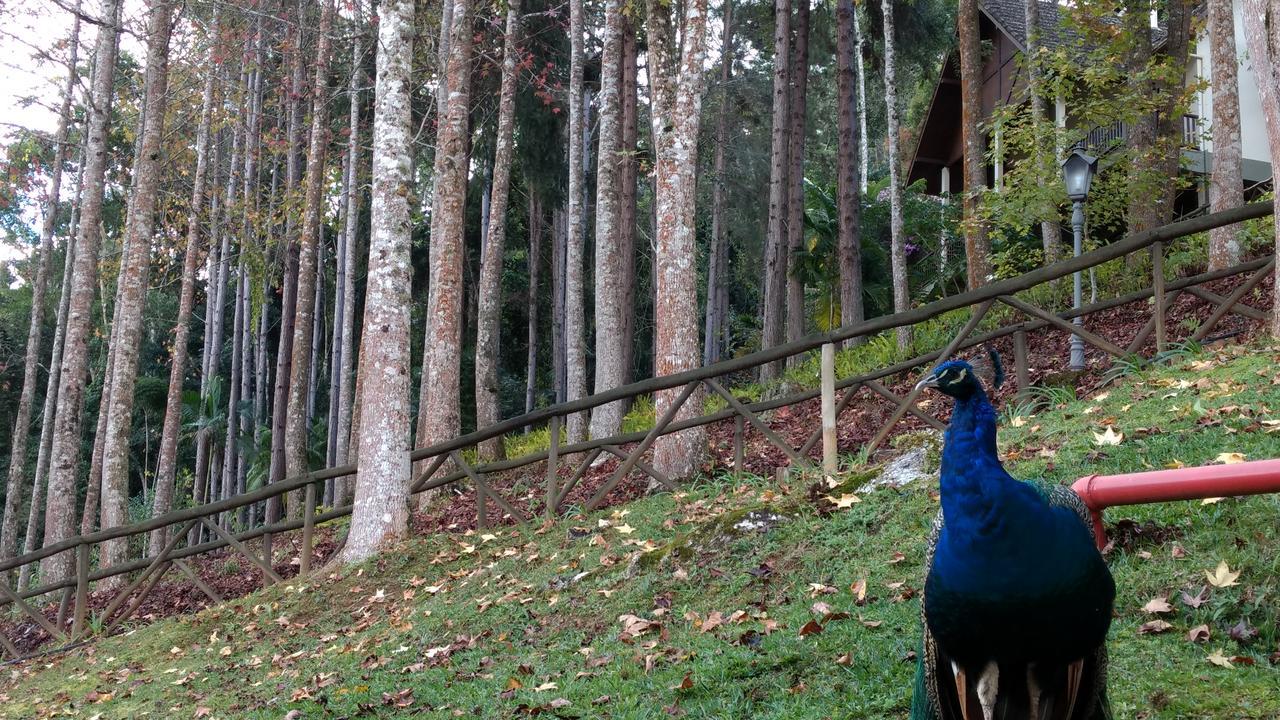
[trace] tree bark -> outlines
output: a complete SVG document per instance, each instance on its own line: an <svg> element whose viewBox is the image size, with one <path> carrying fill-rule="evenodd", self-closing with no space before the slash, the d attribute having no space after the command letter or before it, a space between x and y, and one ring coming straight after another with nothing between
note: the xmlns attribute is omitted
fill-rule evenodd
<svg viewBox="0 0 1280 720"><path fill-rule="evenodd" d="M466 198L469 163L468 155L469 67L472 51L471 9L469 0L449 0L453 5L453 22L446 75L449 89L445 116L438 130L437 153L441 153L440 172L435 181L436 202L439 207L439 233L431 238L430 250L431 270L428 307L430 336L424 351L430 402L419 410L421 418L419 444L428 445L456 437L460 429L460 369L463 297L462 283Z"/></svg>
<svg viewBox="0 0 1280 720"><path fill-rule="evenodd" d="M889 182L891 217L891 264L894 306L895 312L906 312L910 307L910 298L903 222L899 154L899 111L897 105L897 91L895 47L896 42L892 2L882 2L884 17L884 72L887 119ZM905 351L912 342L912 326L903 326L896 330L898 348ZM985 250L979 255L971 255L971 268L974 257L979 257L985 262ZM969 0L961 0L962 9ZM979 277L986 278L984 269Z"/></svg>
<svg viewBox="0 0 1280 720"><path fill-rule="evenodd" d="M77 65L80 25L79 10L81 3L77 1L69 44L68 76L64 88L57 129L54 140L54 153L45 212L41 233L37 271L32 287L32 307L25 352L23 382L13 428L2 524L0 528L0 561L13 557L16 550L21 509L26 482L26 465L33 403L37 383L46 298L53 258L53 238L60 208L61 188L71 116L71 106L78 77ZM64 267L71 268L69 254ZM31 495L34 501L36 489Z"/></svg>
<svg viewBox="0 0 1280 720"><path fill-rule="evenodd" d="M76 251L67 317L65 346L57 404L58 410L50 455L51 466L47 492L44 544L51 545L74 535L76 486L80 456L81 428L88 357L88 338L92 323L92 307L96 284L108 132L116 58L116 39L118 31L119 0L104 0L102 17L116 20L100 26L95 47L93 80L86 134L86 164ZM72 571L72 556L68 553L61 553L41 561L41 579L50 582L65 579Z"/></svg>
<svg viewBox="0 0 1280 720"><path fill-rule="evenodd" d="M314 63L311 122L304 189L305 195L301 237L295 241L298 247L296 305L293 324L295 335L292 345L285 428L286 477L302 475L310 469L308 459L310 429L308 403L314 335L313 316L316 312L317 273L316 269L318 236L321 231L321 215L325 201L323 190L327 151L329 142L328 70L335 1L326 0L321 13L316 50L310 61ZM301 516L302 493L300 489L289 492L287 514L290 519Z"/></svg>
<svg viewBox="0 0 1280 720"><path fill-rule="evenodd" d="M568 209L565 269L566 400L571 402L586 396L585 312L584 307L584 196L585 188L583 160L584 140L583 50L584 34L583 0L570 0L570 63L568 145ZM568 416L566 423L566 441L570 443L582 441L586 436L586 415L580 412Z"/></svg>
<svg viewBox="0 0 1280 720"><path fill-rule="evenodd" d="M860 102L855 102L855 92L861 90L855 86L854 53L859 52L858 36L855 30L857 10L852 0L839 0L837 7L837 83L839 136L837 164L837 241L840 270L840 320L843 327L864 320L860 226L860 172L865 174L865 167L860 166L857 153L866 141L854 116L856 106L860 116L865 117Z"/></svg>
<svg viewBox="0 0 1280 720"><path fill-rule="evenodd" d="M1212 73L1212 169L1210 195L1211 212L1218 212L1242 206L1244 201L1242 171L1241 125L1238 93L1238 57L1236 48L1232 0L1208 0L1208 18ZM1238 238L1239 226L1227 226L1209 230L1209 271L1235 266L1241 259L1241 248Z"/></svg>
<svg viewBox="0 0 1280 720"><path fill-rule="evenodd" d="M986 166L983 139L979 125L982 119L981 100L983 67L980 42L978 0L959 0L958 20L962 108L961 126L964 151L964 192L963 207L968 289L975 289L987 283L990 275L990 241L986 228L979 215L982 194L986 187ZM895 128L890 135L890 142L896 145ZM896 88L890 89L886 80L886 95L892 92L896 95ZM891 158L891 171L897 171ZM896 116L896 110L890 110L891 115ZM900 342L904 332L900 329Z"/></svg>
<svg viewBox="0 0 1280 720"><path fill-rule="evenodd" d="M705 75L707 0L686 0L678 48L673 41L671 11L658 0L647 0L647 12L656 166L656 294L655 318L656 334L655 376L668 375L695 368L700 360L696 257L697 148ZM653 467L673 478L686 478L699 468L706 451L703 427L659 437L654 446ZM655 393L655 413L660 417L671 407L682 390L675 388ZM676 420L700 414L702 393L695 392L676 413Z"/></svg>
<svg viewBox="0 0 1280 720"><path fill-rule="evenodd" d="M200 225L208 161L214 88L214 72L210 68L204 81L200 119L196 139L196 166L187 221L187 238L171 360L171 369L167 394L155 486L153 518L169 513L172 504L181 416L181 403L187 364L191 314L194 304L196 273L200 257ZM155 555L161 552L168 538L167 528L161 528L151 533L148 555ZM209 35L210 50L218 40L220 13L215 7Z"/></svg>
<svg viewBox="0 0 1280 720"><path fill-rule="evenodd" d="M635 28L629 16L624 15L622 22L622 42L620 91L621 99L621 150L619 176L618 252L619 260L620 305L622 314L621 351L622 383L630 383L633 375L635 340L636 292L637 172L638 129L638 47ZM624 401L624 412L630 409L630 401Z"/></svg>
<svg viewBox="0 0 1280 720"><path fill-rule="evenodd" d="M506 235L506 216L508 207L514 126L520 16L520 0L509 0L507 11L495 152L487 226L483 241L479 283L475 369L476 425L481 428L494 424L500 419L499 400L498 362L500 357L501 286ZM496 437L481 444L479 449L483 460L496 460L504 457L502 438Z"/></svg>
<svg viewBox="0 0 1280 720"><path fill-rule="evenodd" d="M360 203L360 127L359 118L360 90L364 81L363 58L363 32L357 32L353 46L353 71L350 84L350 135L347 149L349 165L351 191L347 199L347 221L344 227L343 261L346 280L340 299L343 315L343 330L341 344L341 363L338 387L338 428L335 464L346 464L349 460L350 437L353 411L352 403L353 385L356 287L355 281L357 237ZM350 495L351 484L349 479L342 479L335 486L335 505L345 504ZM363 22L362 2L357 0L353 11L357 23Z"/></svg>
<svg viewBox="0 0 1280 720"><path fill-rule="evenodd" d="M528 289L527 342L525 412L531 412L535 406L537 383L537 369L539 338L538 306L539 302L538 292L541 267L541 252L543 229L543 213L539 193L533 188L529 186L527 214L529 237L529 249L527 260L529 282Z"/></svg>
<svg viewBox="0 0 1280 720"><path fill-rule="evenodd" d="M595 363L594 392L600 393L625 383L622 350L623 313L628 310L622 305L621 250L618 234L620 219L619 183L622 158L620 136L621 110L622 0L606 0L600 74L598 146L596 189L594 280ZM598 406L591 411L590 437L601 438L615 435L621 430L624 407L621 401Z"/></svg>
<svg viewBox="0 0 1280 720"><path fill-rule="evenodd" d="M380 400L360 410L358 451L360 462L350 529L342 555L343 562L360 562L406 532L408 517L407 493L410 474L408 444L410 437L410 247L412 226L409 214L410 179L410 70L414 25L413 0L384 0L379 6L377 53L376 102L374 121L370 257L359 374L362 391ZM466 18L466 0L458 0L462 16Z"/></svg>
<svg viewBox="0 0 1280 720"><path fill-rule="evenodd" d="M565 287L565 264L567 237L567 223L564 206L553 208L552 217L552 354L553 389L556 403L566 402L567 386L565 315L566 298Z"/></svg>
<svg viewBox="0 0 1280 720"><path fill-rule="evenodd" d="M733 49L733 6L731 0L725 0L722 12L722 32L720 66L720 110L717 122L713 163L712 220L711 246L709 252L703 347L703 364L711 364L719 361L723 349L727 307L724 302L726 294L729 252L725 213L727 201L725 187L727 183L726 162L726 148L728 141L729 106L730 102L729 84L732 77Z"/></svg>
<svg viewBox="0 0 1280 720"><path fill-rule="evenodd" d="M1041 51L1039 0L1025 0L1024 15L1026 26L1026 52L1028 75L1028 96L1031 108L1032 119L1036 134L1036 151L1039 155L1038 162L1044 171L1056 170L1055 152L1052 140L1044 131L1045 113L1045 100L1041 95L1042 71L1040 55ZM1045 264L1052 264L1061 258L1061 227L1056 216L1056 208L1052 208L1047 216L1041 221L1041 230Z"/></svg>
<svg viewBox="0 0 1280 720"><path fill-rule="evenodd" d="M804 243L804 179L807 106L807 87L809 56L808 44L809 34L810 0L793 0L796 6L791 63L790 129L787 216L788 255L786 284L787 298L786 341L799 340L805 333L805 289L803 281L795 272ZM796 355L788 359L788 365L800 363L801 356Z"/></svg>
<svg viewBox="0 0 1280 720"><path fill-rule="evenodd" d="M866 194L868 186L868 171L869 167L868 146L870 139L867 128L866 80L865 64L863 56L864 38L862 33L857 5L854 5L852 15L852 22L854 38L853 52L856 62L858 97L857 107L859 130L859 183L860 193Z"/></svg>
<svg viewBox="0 0 1280 720"><path fill-rule="evenodd" d="M786 230L789 183L788 179L790 138L789 107L790 96L789 81L790 0L774 0L774 16L775 20L770 180L767 236L764 256L765 268L762 331L762 350L782 343L784 335L785 294L787 271ZM777 377L780 371L780 363L769 363L760 367L760 380L766 381Z"/></svg>
<svg viewBox="0 0 1280 720"><path fill-rule="evenodd" d="M1280 33L1275 32L1280 25L1280 0L1243 0L1244 26L1247 49L1258 87L1269 148L1272 169L1280 168ZM1273 337L1280 338L1280 311L1273 309L1271 315L1270 332ZM1273 215L1276 248L1280 251L1280 212ZM1275 289L1280 293L1280 267L1274 273Z"/></svg>

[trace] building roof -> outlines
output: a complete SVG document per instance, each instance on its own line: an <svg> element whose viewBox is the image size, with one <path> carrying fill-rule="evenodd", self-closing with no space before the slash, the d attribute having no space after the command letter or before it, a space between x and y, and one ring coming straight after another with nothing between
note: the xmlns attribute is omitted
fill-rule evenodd
<svg viewBox="0 0 1280 720"><path fill-rule="evenodd" d="M1027 33L1025 18L1025 0L980 0L981 7L989 19L1017 44L1020 49L1025 50ZM1063 25L1062 19L1061 6L1056 0L1039 0L1039 20L1041 41L1047 48L1055 48L1065 44L1072 44L1079 41L1078 35ZM1163 27L1153 28L1152 37L1153 46L1158 47L1166 41L1167 33ZM1107 21L1119 24L1120 19L1116 17Z"/></svg>

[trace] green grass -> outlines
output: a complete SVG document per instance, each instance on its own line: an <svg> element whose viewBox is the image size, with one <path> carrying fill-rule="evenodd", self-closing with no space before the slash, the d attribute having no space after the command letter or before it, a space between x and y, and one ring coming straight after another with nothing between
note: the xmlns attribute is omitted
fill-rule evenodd
<svg viewBox="0 0 1280 720"><path fill-rule="evenodd" d="M793 477L789 488L772 488L759 477L694 481L683 493L654 495L624 508L538 526L497 530L492 535L414 538L375 562L303 583L287 583L191 617L174 618L69 653L16 666L0 681L0 715L7 717L189 717L208 707L208 717L391 717L406 712L397 701L426 717L667 718L672 711L696 718L904 718L908 710L919 619L923 540L938 504L932 482L867 493L851 508L823 517L805 497L810 478ZM1280 669L1268 662L1277 645L1280 498L1261 496L1204 505L1196 501L1113 509L1106 517L1155 523L1168 535L1116 549L1109 558L1120 591L1111 636L1111 695L1116 718L1280 718ZM1260 421L1280 418L1277 350L1256 348L1246 354L1188 356L1176 367L1135 372L1120 380L1105 396L1006 411L1001 445L1014 475L1067 483L1082 475L1213 462L1224 451L1255 459L1277 456L1280 437ZM1239 585L1213 589L1199 610L1183 605L1179 592L1197 593L1220 560L1239 573ZM1168 633L1138 635L1140 625L1155 618L1142 605L1164 595L1174 607ZM752 510L770 510L786 517L767 533L737 532L733 525ZM622 636L627 613L659 624L632 638ZM1119 445L1098 447L1093 438L1109 422L1126 437ZM1243 646L1228 636L1240 621L1259 631ZM1186 632L1202 623L1210 628L1208 643L1192 643ZM1210 664L1205 657L1216 651L1236 659L1229 669ZM860 606L851 587L865 578L866 598ZM823 625L822 633L800 635L810 619ZM746 572L765 564L773 569L766 580ZM856 487L867 471L856 468L845 479ZM715 628L698 627L715 612L724 622ZM848 619L821 619L826 612L849 613Z"/></svg>

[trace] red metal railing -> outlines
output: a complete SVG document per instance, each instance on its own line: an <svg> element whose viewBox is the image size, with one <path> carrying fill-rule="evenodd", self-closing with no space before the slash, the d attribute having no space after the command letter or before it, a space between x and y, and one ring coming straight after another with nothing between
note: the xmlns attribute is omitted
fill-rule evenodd
<svg viewBox="0 0 1280 720"><path fill-rule="evenodd" d="M1102 520L1102 510L1113 506L1195 499L1260 494L1280 492L1280 459L1145 472L1119 475L1092 475L1081 478L1072 485L1073 489L1090 509L1094 523L1095 539L1099 548L1106 545L1106 535Z"/></svg>

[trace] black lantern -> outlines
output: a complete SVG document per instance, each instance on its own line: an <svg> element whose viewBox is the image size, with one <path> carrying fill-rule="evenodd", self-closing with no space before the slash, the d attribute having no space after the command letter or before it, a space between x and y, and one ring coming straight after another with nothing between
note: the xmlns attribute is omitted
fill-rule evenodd
<svg viewBox="0 0 1280 720"><path fill-rule="evenodd" d="M1068 198L1074 202L1082 202L1086 199L1089 192L1091 181L1097 170L1098 160L1076 147L1061 164Z"/></svg>

